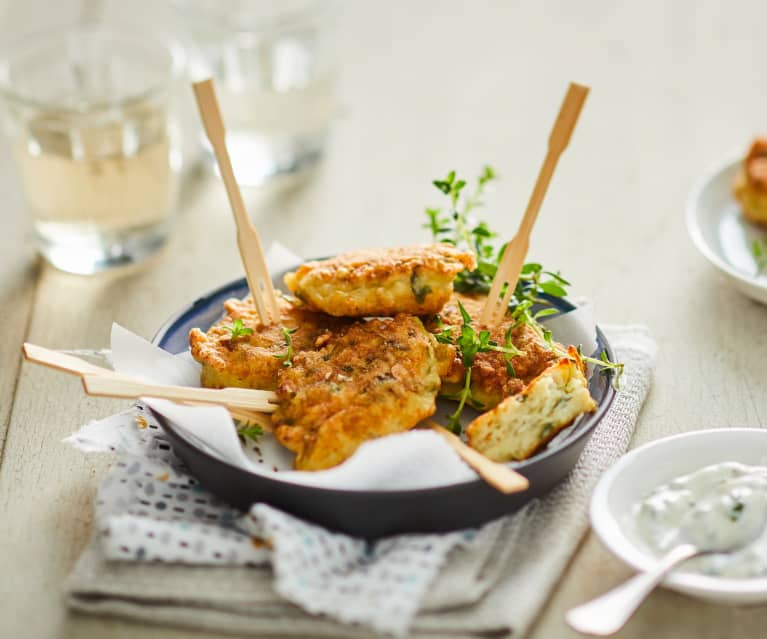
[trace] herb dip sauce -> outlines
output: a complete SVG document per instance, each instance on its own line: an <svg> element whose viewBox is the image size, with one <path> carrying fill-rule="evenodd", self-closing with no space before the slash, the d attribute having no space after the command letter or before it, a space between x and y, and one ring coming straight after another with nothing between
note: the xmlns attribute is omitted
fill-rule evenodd
<svg viewBox="0 0 767 639"><path fill-rule="evenodd" d="M704 550L716 550L721 552L693 558L684 563L685 570L711 575L738 578L767 576L767 533L764 526L767 521L767 466L747 466L736 462L726 462L708 466L660 486L635 505L632 513L636 532L643 542L658 554L664 554L680 544L691 543Z"/></svg>

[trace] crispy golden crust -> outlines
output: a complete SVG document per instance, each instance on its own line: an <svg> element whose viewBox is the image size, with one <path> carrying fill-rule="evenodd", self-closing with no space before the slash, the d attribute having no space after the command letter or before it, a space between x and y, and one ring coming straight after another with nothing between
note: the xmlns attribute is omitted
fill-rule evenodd
<svg viewBox="0 0 767 639"><path fill-rule="evenodd" d="M574 348L570 346L567 356L555 362L527 385L521 393L507 398L492 410L479 416L466 429L469 444L492 460L503 462L528 458L541 448L561 430L572 423L581 414L595 410L596 404L589 392L582 361Z"/></svg>
<svg viewBox="0 0 767 639"><path fill-rule="evenodd" d="M277 392L280 404L273 416L275 437L296 455L294 466L300 470L317 470L335 466L351 456L361 443L369 439L407 430L434 413L439 381L431 338L417 317L399 315L390 320L378 319L356 322L334 333L320 349L296 354L292 367L280 371Z"/></svg>
<svg viewBox="0 0 767 639"><path fill-rule="evenodd" d="M767 224L767 138L757 138L753 143L734 181L732 188L734 196L742 206L744 216L751 221L760 224Z"/></svg>
<svg viewBox="0 0 767 639"><path fill-rule="evenodd" d="M451 296L453 279L462 270L475 268L475 261L473 255L446 244L435 244L385 249L375 249L346 253L324 261L307 262L284 278L289 289L310 308L336 316L360 317L391 316L400 313L423 315L438 312Z"/></svg>
<svg viewBox="0 0 767 639"><path fill-rule="evenodd" d="M330 332L348 323L343 320L312 312L294 305L283 297L279 297L280 322L266 327L260 324L258 315L251 298L227 300L224 305L226 315L209 329L207 334L196 328L190 331L190 347L193 358L202 364L201 380L202 386L218 388L235 386L271 390L276 389L278 373L283 366L279 356L286 353L287 343L281 327L298 329L292 335L294 353L314 346ZM241 319L244 326L253 329L253 333L230 340L231 333L224 328L237 319Z"/></svg>
<svg viewBox="0 0 767 639"><path fill-rule="evenodd" d="M472 371L470 403L480 410L492 408L504 399L519 392L558 357L531 326L522 325L512 329L511 342L523 353L510 359L516 376L510 377L507 371L503 354L498 352L478 353ZM473 296L455 293L439 314L444 326L450 327L454 339L459 336L462 320L458 306L459 300L473 320L472 325L477 332L487 328L478 321L486 296ZM439 344L436 350L440 375L442 379L442 393L446 395L457 394L463 385L465 369L456 348L451 345ZM500 345L504 344L506 331L512 322L508 317L496 327L491 328L491 339ZM440 332L436 322L432 317L426 323L427 329L435 333Z"/></svg>

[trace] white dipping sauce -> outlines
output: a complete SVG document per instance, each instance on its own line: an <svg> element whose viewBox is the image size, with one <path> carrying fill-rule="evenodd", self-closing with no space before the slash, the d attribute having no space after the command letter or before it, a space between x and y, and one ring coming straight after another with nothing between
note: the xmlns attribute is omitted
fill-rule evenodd
<svg viewBox="0 0 767 639"><path fill-rule="evenodd" d="M705 467L659 487L634 506L633 515L637 534L655 553L664 554L679 544L691 543L702 549L725 551L730 548L739 549L729 553L704 555L685 562L686 570L712 575L741 578L767 576L767 467L746 465L734 462L726 462Z"/></svg>

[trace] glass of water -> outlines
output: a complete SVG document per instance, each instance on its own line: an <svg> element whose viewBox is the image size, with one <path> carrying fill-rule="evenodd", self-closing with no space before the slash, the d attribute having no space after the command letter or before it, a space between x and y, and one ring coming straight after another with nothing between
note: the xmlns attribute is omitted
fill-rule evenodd
<svg viewBox="0 0 767 639"><path fill-rule="evenodd" d="M138 261L157 250L165 242L177 204L181 158L177 133L169 109L173 78L179 74L181 58L163 44L144 35L85 26L71 30L48 33L26 39L0 61L0 96L3 102L6 128L12 144L27 205L33 217L41 253L53 265L65 271L86 274Z"/></svg>
<svg viewBox="0 0 767 639"><path fill-rule="evenodd" d="M227 129L227 144L237 181L243 185L259 185L278 175L294 173L313 165L321 158L330 124L335 114L334 79L327 39L327 1L309 0L174 0L176 11L185 27L191 73L195 79L215 78L218 98ZM216 161L206 138L200 134L208 165L216 171Z"/></svg>

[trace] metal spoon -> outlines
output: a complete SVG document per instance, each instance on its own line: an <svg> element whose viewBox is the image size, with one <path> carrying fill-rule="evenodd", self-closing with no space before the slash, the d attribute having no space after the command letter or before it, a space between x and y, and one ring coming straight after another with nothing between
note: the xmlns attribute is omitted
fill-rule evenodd
<svg viewBox="0 0 767 639"><path fill-rule="evenodd" d="M566 616L567 623L578 632L599 636L609 636L621 629L643 601L662 580L669 571L678 564L701 553L697 547L691 544L684 544L674 548L662 558L654 569L636 575L603 595L584 604L571 609Z"/></svg>
<svg viewBox="0 0 767 639"><path fill-rule="evenodd" d="M675 547L664 556L653 569L636 575L603 595L584 604L571 609L566 615L566 621L574 629L579 632L596 636L610 636L622 628L644 600L663 579L670 570L687 559L706 554L731 552L740 549L753 541L761 534L765 521L760 525L754 526L749 537L733 546L714 548L702 548L693 544L683 544Z"/></svg>

